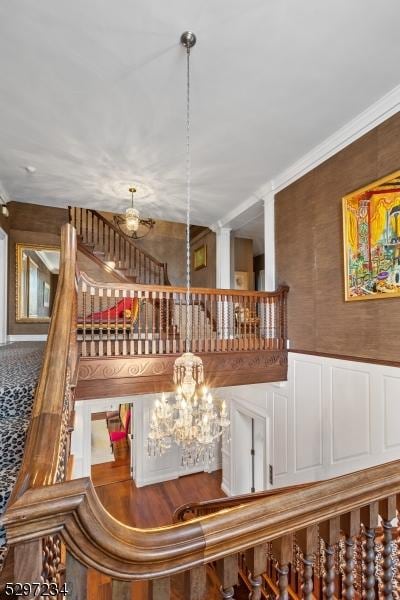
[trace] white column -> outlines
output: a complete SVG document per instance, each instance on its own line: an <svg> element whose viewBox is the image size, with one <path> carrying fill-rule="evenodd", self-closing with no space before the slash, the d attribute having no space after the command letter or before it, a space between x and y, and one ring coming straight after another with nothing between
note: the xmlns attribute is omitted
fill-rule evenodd
<svg viewBox="0 0 400 600"><path fill-rule="evenodd" d="M275 213L274 209L275 205L275 200L274 193L272 190L264 199L264 234L265 268L265 291L274 291L276 287L275 260Z"/></svg>
<svg viewBox="0 0 400 600"><path fill-rule="evenodd" d="M216 236L216 287L222 289L230 289L231 285L231 276L230 253L230 239L231 229L226 227L219 227L215 230Z"/></svg>

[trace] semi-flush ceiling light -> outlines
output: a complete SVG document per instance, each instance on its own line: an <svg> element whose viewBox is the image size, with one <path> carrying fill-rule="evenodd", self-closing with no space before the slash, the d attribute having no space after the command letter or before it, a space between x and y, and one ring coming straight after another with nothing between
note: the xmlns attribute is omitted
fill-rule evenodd
<svg viewBox="0 0 400 600"><path fill-rule="evenodd" d="M134 195L136 191L136 188L130 186L129 191L131 194L131 206L127 208L124 215L114 215L114 221L123 234L135 239L139 239L145 237L154 226L156 222L152 219L141 219L140 216L139 211L134 205Z"/></svg>

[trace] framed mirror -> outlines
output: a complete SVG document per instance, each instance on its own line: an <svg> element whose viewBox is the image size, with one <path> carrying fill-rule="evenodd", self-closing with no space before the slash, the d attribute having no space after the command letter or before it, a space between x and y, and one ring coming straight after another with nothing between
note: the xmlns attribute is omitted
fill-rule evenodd
<svg viewBox="0 0 400 600"><path fill-rule="evenodd" d="M54 298L58 280L60 256L60 248L56 246L46 246L30 244L16 244L16 320L20 322L49 322L51 315Z"/></svg>

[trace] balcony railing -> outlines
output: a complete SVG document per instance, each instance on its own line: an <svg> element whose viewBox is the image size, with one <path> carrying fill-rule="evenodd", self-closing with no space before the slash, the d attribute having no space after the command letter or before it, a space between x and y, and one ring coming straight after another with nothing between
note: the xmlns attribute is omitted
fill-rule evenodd
<svg viewBox="0 0 400 600"><path fill-rule="evenodd" d="M285 350L287 341L286 310L287 287L281 287L275 292L259 292L198 288L192 288L187 296L185 288L152 285L97 283L81 272L79 283L77 331L83 357L159 355L181 353L188 350L199 353L237 352L273 350Z"/></svg>

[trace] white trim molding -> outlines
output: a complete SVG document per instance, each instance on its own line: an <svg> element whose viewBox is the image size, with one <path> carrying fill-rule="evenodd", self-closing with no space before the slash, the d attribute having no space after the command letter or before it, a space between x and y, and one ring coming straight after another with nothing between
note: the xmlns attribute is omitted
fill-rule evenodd
<svg viewBox="0 0 400 600"><path fill-rule="evenodd" d="M7 340L8 342L29 341L47 341L47 334L13 334L7 336Z"/></svg>
<svg viewBox="0 0 400 600"><path fill-rule="evenodd" d="M275 176L258 189L249 197L219 220L215 227L229 226L230 222L262 199L266 199L271 191L275 194L282 190L314 168L352 143L395 114L400 111L400 84L340 128L334 133Z"/></svg>

